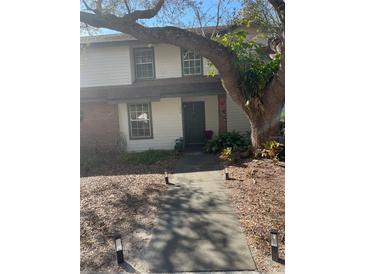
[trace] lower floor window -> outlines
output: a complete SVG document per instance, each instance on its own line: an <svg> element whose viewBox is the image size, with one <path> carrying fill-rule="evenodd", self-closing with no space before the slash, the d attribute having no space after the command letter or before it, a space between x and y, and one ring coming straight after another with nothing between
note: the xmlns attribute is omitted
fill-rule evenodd
<svg viewBox="0 0 365 274"><path fill-rule="evenodd" d="M151 111L151 105L148 103L145 103L141 104L128 104L129 121L130 137L132 139L137 139L152 138L153 134L152 134Z"/></svg>

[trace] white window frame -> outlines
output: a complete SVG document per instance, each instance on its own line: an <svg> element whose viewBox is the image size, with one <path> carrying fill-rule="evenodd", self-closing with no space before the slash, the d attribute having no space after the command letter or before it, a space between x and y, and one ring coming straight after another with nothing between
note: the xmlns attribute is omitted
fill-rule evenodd
<svg viewBox="0 0 365 274"><path fill-rule="evenodd" d="M127 104L128 112L129 135L129 136L131 140L146 139L152 139L153 137L152 121L152 117L151 104L149 103L130 103L132 104ZM138 123L137 124L137 135L134 135L133 132L132 122L142 122L140 121L146 122L148 123L149 135L145 135L139 136L139 132ZM147 119L142 117L141 116L146 113L142 113L147 111ZM142 105L141 109L143 110L140 111L137 110L139 105ZM132 113L135 113L136 118L132 118ZM144 109L147 105L147 110L144 110ZM134 106L134 110L132 110L132 106ZM138 113L141 112L140 114ZM142 118L137 118L140 117Z"/></svg>
<svg viewBox="0 0 365 274"><path fill-rule="evenodd" d="M182 49L182 74L185 76L198 75L202 75L203 73L203 67L202 65L203 61L201 56L194 51L190 50L186 50ZM201 72L191 72L193 67L195 71L197 67L198 68L195 64L196 61L199 61L200 65L199 67L200 71ZM195 58L189 59L189 53L193 53L194 57ZM189 66L185 67L185 62L189 62ZM185 73L185 69L187 68L189 72L190 73ZM191 62L193 62L193 66L190 66ZM187 54L187 59L185 59L185 57Z"/></svg>
<svg viewBox="0 0 365 274"><path fill-rule="evenodd" d="M154 79L155 77L154 57L154 50L153 48L145 47L143 48L134 48L134 58L135 74L135 78L140 80L149 79ZM138 77L137 72L137 67L139 66L148 65L149 65L152 64L152 76L146 77ZM137 64L137 52L139 51L151 51L152 57L152 61L150 62L138 62Z"/></svg>

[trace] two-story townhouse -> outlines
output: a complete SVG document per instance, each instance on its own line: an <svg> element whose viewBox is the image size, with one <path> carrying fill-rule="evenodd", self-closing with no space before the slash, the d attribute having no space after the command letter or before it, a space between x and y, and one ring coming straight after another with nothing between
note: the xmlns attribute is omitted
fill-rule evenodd
<svg viewBox="0 0 365 274"><path fill-rule="evenodd" d="M81 147L89 149L95 147L102 149L115 149L117 145L129 151L141 151L149 149L173 149L176 139L183 137L186 145L197 145L205 143L205 131L210 130L216 135L223 132L235 130L243 133L250 129L249 121L243 111L225 92L218 76L208 77L209 61L192 51L182 49L173 45L143 43L128 35L120 35L107 35L81 38Z"/></svg>

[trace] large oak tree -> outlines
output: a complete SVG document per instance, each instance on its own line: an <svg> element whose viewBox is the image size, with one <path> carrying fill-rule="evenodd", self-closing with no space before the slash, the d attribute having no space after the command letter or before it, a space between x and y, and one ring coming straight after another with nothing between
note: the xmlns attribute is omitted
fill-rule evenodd
<svg viewBox="0 0 365 274"><path fill-rule="evenodd" d="M242 74L242 65L232 47L206 36L174 26L150 27L144 25L140 22L157 16L163 6L172 3L159 0L147 8L141 9L137 6L132 7L131 2L127 0L106 0L86 1L82 0L84 8L80 13L80 21L85 24L97 28L105 28L131 35L141 41L145 41L149 43L165 43L188 49L195 50L201 55L209 59L219 72L224 89L238 105L242 108L249 118L251 126L251 140L254 148L267 141L279 135L279 124L281 111L284 105L285 95L285 38L284 34L285 18L285 4L283 0L268 0L276 14L281 26L276 35L268 39L267 53L271 56L280 56L278 67L273 75L265 84L261 92L257 92L251 98L252 91L246 90L248 86L241 82L248 80Z"/></svg>

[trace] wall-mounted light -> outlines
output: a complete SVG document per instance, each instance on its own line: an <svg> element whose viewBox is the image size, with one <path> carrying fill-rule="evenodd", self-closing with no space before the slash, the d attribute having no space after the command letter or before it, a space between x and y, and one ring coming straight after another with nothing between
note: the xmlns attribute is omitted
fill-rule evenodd
<svg viewBox="0 0 365 274"><path fill-rule="evenodd" d="M277 230L271 230L270 234L271 242L272 256L272 260L278 262L279 258L278 247L278 234Z"/></svg>
<svg viewBox="0 0 365 274"><path fill-rule="evenodd" d="M115 242L116 254L117 260L117 264L120 265L124 262L123 247L121 237L122 236L118 235L114 237Z"/></svg>
<svg viewBox="0 0 365 274"><path fill-rule="evenodd" d="M226 166L225 171L225 179L228 180L229 180L229 176L228 169Z"/></svg>
<svg viewBox="0 0 365 274"><path fill-rule="evenodd" d="M165 183L168 184L169 184L169 180L167 171L165 171Z"/></svg>

